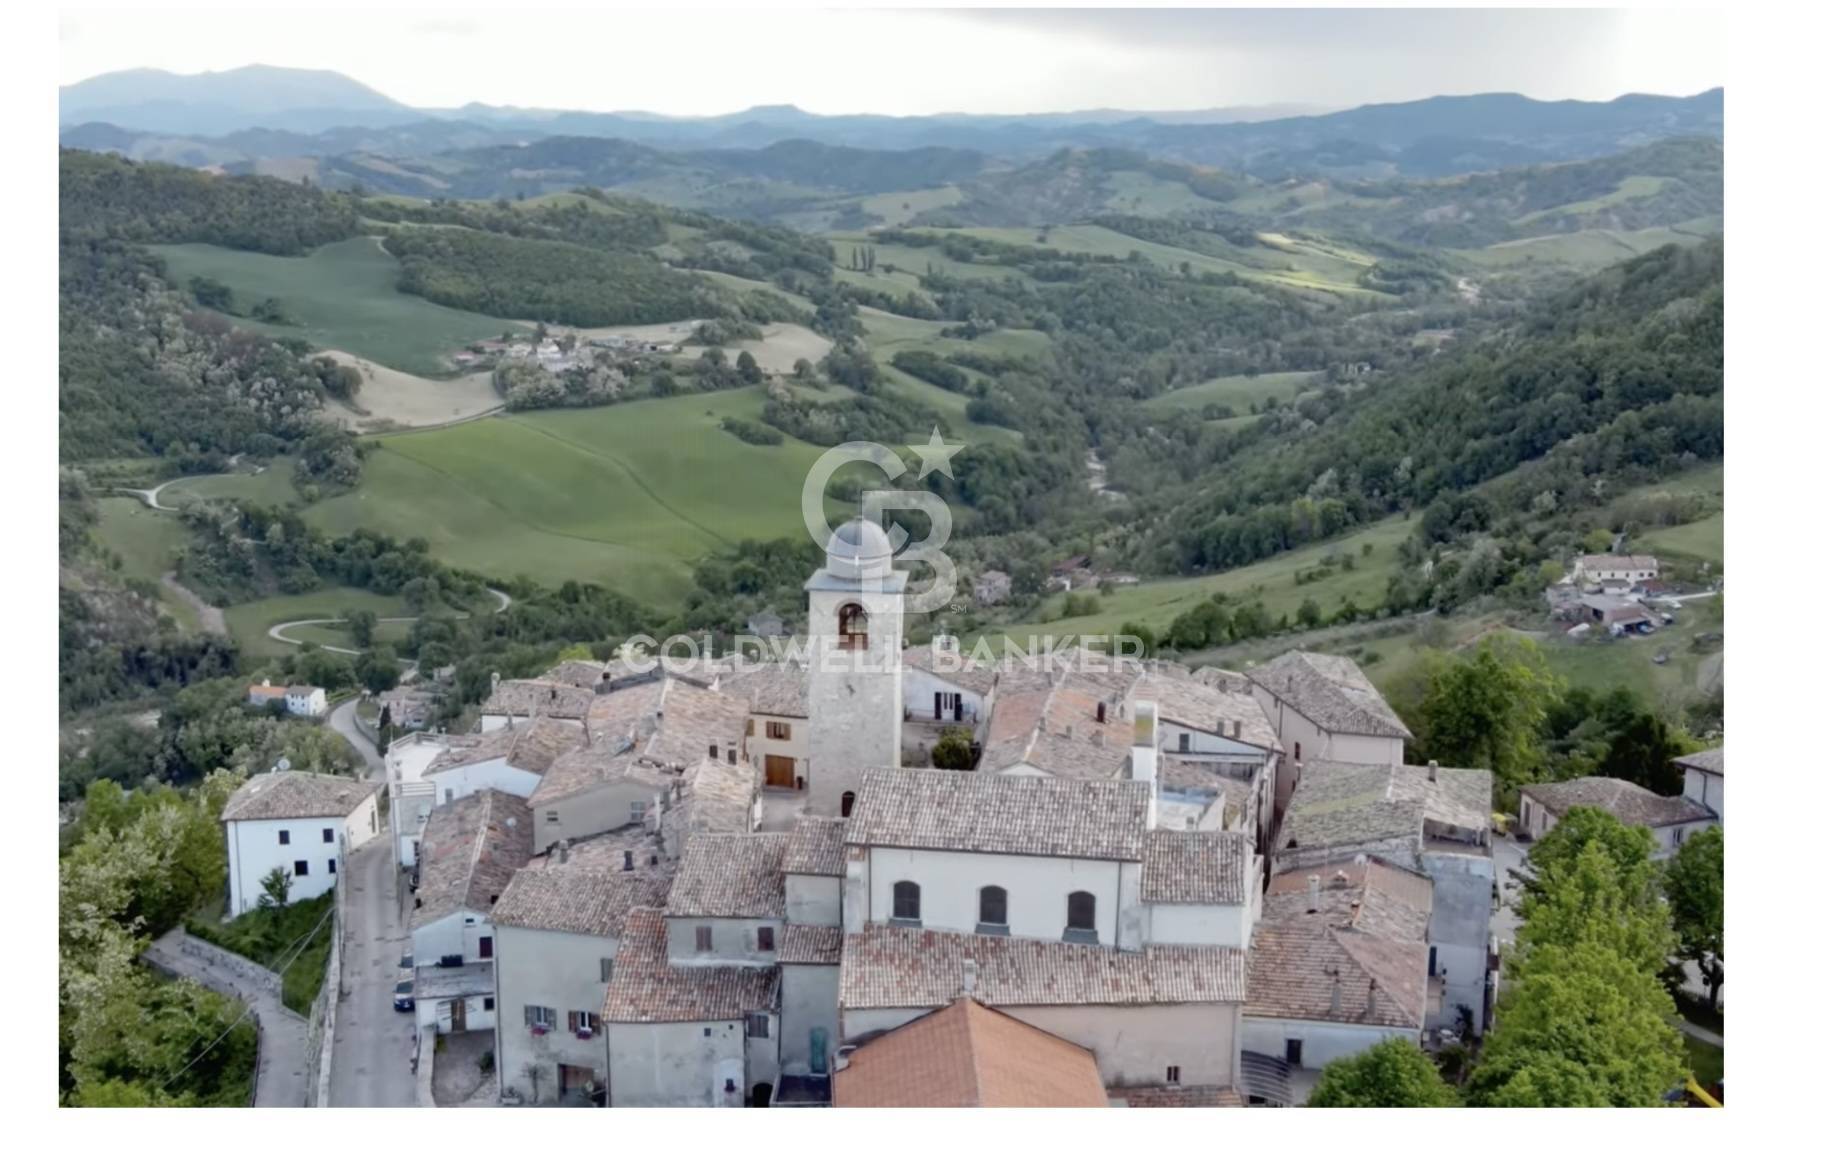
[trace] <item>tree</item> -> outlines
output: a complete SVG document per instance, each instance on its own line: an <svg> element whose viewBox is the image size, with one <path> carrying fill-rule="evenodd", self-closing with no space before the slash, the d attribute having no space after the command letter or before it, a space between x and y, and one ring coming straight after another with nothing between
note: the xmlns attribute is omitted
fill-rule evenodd
<svg viewBox="0 0 1834 1170"><path fill-rule="evenodd" d="M263 892L258 900L258 905L265 908L278 908L287 906L291 884L291 875L282 867L276 866L262 878L260 884Z"/></svg>
<svg viewBox="0 0 1834 1170"><path fill-rule="evenodd" d="M373 645L377 624L377 616L373 611L361 609L350 609L343 612L342 616L354 644L359 648L367 648Z"/></svg>
<svg viewBox="0 0 1834 1170"><path fill-rule="evenodd" d="M1681 1033L1669 1023L1674 1007L1662 985L1623 956L1600 944L1588 942L1572 946L1539 946L1515 966L1498 1010L1496 1027L1487 1040L1470 1082L1470 1102L1482 1106L1546 1107L1573 1106L1654 1107L1687 1075Z"/></svg>
<svg viewBox="0 0 1834 1170"><path fill-rule="evenodd" d="M1523 894L1523 920L1517 932L1517 944L1531 949L1593 944L1609 948L1652 977L1662 971L1676 946L1668 909L1662 902L1658 868L1646 858L1621 868L1603 842L1594 840L1552 874L1538 873L1535 892Z"/></svg>
<svg viewBox="0 0 1834 1170"><path fill-rule="evenodd" d="M377 694L395 687L401 675L401 669L393 654L385 647L372 647L356 660L355 669L357 680L365 688Z"/></svg>
<svg viewBox="0 0 1834 1170"><path fill-rule="evenodd" d="M973 769L974 759L972 740L968 730L956 728L944 732L932 749L931 756L933 766L939 769L966 771Z"/></svg>
<svg viewBox="0 0 1834 1170"><path fill-rule="evenodd" d="M1490 769L1498 779L1496 797L1501 807L1513 807L1516 788L1532 779L1542 765L1542 737L1549 705L1558 693L1558 684L1540 651L1525 638L1499 635L1486 638L1475 653L1466 658L1438 658L1429 669L1426 691L1419 713L1423 729L1416 746L1421 756L1454 766Z"/></svg>
<svg viewBox="0 0 1834 1170"><path fill-rule="evenodd" d="M1310 628L1318 626L1322 620L1322 614L1320 606L1314 598L1308 597L1299 605L1295 614L1295 620L1301 627Z"/></svg>
<svg viewBox="0 0 1834 1170"><path fill-rule="evenodd" d="M1447 1107L1459 1104L1455 1089L1443 1080L1433 1062L1416 1044L1402 1037L1391 1037L1353 1056L1330 1062L1324 1068L1306 1104L1311 1107Z"/></svg>
<svg viewBox="0 0 1834 1170"><path fill-rule="evenodd" d="M1718 996L1723 980L1723 834L1719 825L1686 838L1666 867L1665 884L1681 954L1697 963L1708 989L1709 1004L1717 1008Z"/></svg>

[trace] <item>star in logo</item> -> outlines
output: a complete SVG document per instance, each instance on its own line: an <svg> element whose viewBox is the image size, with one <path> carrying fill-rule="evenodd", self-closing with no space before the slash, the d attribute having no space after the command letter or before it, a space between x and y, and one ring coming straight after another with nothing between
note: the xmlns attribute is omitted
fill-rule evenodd
<svg viewBox="0 0 1834 1170"><path fill-rule="evenodd" d="M953 445L945 443L939 429L933 426L932 435L925 445L913 445L910 450L922 460L918 476L919 480L938 470L948 478L954 479L950 459L965 446L958 444Z"/></svg>

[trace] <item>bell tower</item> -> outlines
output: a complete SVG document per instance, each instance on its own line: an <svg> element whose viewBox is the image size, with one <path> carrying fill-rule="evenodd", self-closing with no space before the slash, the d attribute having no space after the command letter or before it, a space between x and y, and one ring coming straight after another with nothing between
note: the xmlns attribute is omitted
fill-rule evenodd
<svg viewBox="0 0 1834 1170"><path fill-rule="evenodd" d="M847 521L835 530L827 546L826 564L804 584L808 597L810 752L808 813L824 816L847 815L865 768L898 766L901 760L902 726L903 593L908 573L893 569L891 543L880 526L862 518Z"/></svg>

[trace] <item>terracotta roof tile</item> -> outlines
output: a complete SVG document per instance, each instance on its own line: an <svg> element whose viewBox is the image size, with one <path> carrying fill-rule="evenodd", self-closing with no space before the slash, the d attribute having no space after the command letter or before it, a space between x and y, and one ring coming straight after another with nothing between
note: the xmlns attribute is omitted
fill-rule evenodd
<svg viewBox="0 0 1834 1170"><path fill-rule="evenodd" d="M1290 650L1272 661L1247 672L1250 679L1292 706L1318 726L1328 731L1412 739L1412 734L1356 664L1349 658Z"/></svg>
<svg viewBox="0 0 1834 1170"><path fill-rule="evenodd" d="M803 718L808 717L809 675L801 664L770 663L742 666L718 682L718 693L744 698L751 714Z"/></svg>
<svg viewBox="0 0 1834 1170"><path fill-rule="evenodd" d="M701 833L688 838L682 852L677 873L666 908L669 917L782 918L786 912L781 864L788 841L786 833Z"/></svg>
<svg viewBox="0 0 1834 1170"><path fill-rule="evenodd" d="M1170 671L1155 669L1144 674L1132 690L1129 700L1156 702L1161 721L1233 739L1273 752L1281 751L1280 740L1259 704L1250 693L1228 691Z"/></svg>
<svg viewBox="0 0 1834 1170"><path fill-rule="evenodd" d="M1233 832L1155 830L1148 833L1139 894L1143 902L1163 904L1243 905L1252 877L1253 848L1251 840L1243 833Z"/></svg>
<svg viewBox="0 0 1834 1170"><path fill-rule="evenodd" d="M516 871L525 865L531 857L533 819L525 800L495 789L486 790L434 807L423 830L421 841L421 877L412 918L412 929L437 921L463 908L488 914Z"/></svg>
<svg viewBox="0 0 1834 1170"><path fill-rule="evenodd" d="M1139 860L1144 852L1149 794L1146 784L1123 780L1069 780L1046 776L990 774L918 769L872 768L863 773L856 802L846 827L846 844L1041 856Z"/></svg>
<svg viewBox="0 0 1834 1170"><path fill-rule="evenodd" d="M522 720L532 716L559 719L583 720L594 695L591 689L542 679L500 681L480 705L480 714L507 716Z"/></svg>
<svg viewBox="0 0 1834 1170"><path fill-rule="evenodd" d="M860 1046L834 1078L834 1106L847 1107L1106 1107L1109 1102L1091 1051L965 997L948 1006L900 1026Z"/></svg>
<svg viewBox="0 0 1834 1170"><path fill-rule="evenodd" d="M841 959L844 937L841 927L817 926L791 923L784 927L778 957L780 963L789 964L830 965L838 964Z"/></svg>
<svg viewBox="0 0 1834 1170"><path fill-rule="evenodd" d="M1236 1089L1219 1086L1145 1086L1114 1090L1115 1096L1131 1108L1179 1107L1192 1108L1243 1107L1243 1102Z"/></svg>
<svg viewBox="0 0 1834 1170"><path fill-rule="evenodd" d="M1520 791L1559 817L1576 807L1601 808L1626 825L1658 828L1698 821L1715 819L1715 814L1703 805L1682 796L1662 796L1622 779L1594 776L1554 783L1524 786Z"/></svg>
<svg viewBox="0 0 1834 1170"><path fill-rule="evenodd" d="M1724 746L1706 750L1675 758L1673 762L1684 767L1689 767L1719 775L1724 775Z"/></svg>
<svg viewBox="0 0 1834 1170"><path fill-rule="evenodd" d="M1126 691L1133 681L1132 675L1086 673L1057 669L1007 668L990 694L992 709L987 721L979 772L1000 772L1023 763L1048 773L1103 780L1118 775L1130 757L1134 730L1123 714Z"/></svg>
<svg viewBox="0 0 1834 1170"><path fill-rule="evenodd" d="M784 859L784 873L789 874L841 877L845 874L845 842L846 821L841 818L800 815L790 829L790 838Z"/></svg>
<svg viewBox="0 0 1834 1170"><path fill-rule="evenodd" d="M1156 946L1135 953L1099 946L868 924L861 933L846 936L842 952L840 999L843 1008L931 1007L948 1003L962 991L965 959L975 960L975 998L996 1007L1095 1004L1127 1005L1242 1001L1246 995L1245 955L1239 949L1210 946Z"/></svg>
<svg viewBox="0 0 1834 1170"><path fill-rule="evenodd" d="M221 815L221 821L336 818L346 817L380 788L379 782L311 772L288 771L264 773L251 778L231 793Z"/></svg>
<svg viewBox="0 0 1834 1170"><path fill-rule="evenodd" d="M662 914L652 907L636 907L628 913L612 980L606 995L603 1018L609 1023L720 1021L739 1020L750 1012L776 1010L780 971L774 966L721 965L673 965L668 962L666 925Z"/></svg>
<svg viewBox="0 0 1834 1170"><path fill-rule="evenodd" d="M579 864L570 858L569 863L522 870L513 875L490 914L494 925L616 938L621 935L629 909L635 906L660 907L666 902L670 881L640 870L627 873L606 867Z"/></svg>
<svg viewBox="0 0 1834 1170"><path fill-rule="evenodd" d="M537 718L498 728L478 736L457 740L430 763L422 775L429 775L494 759L503 759L512 767L537 775L544 774L560 756L587 743L586 734L579 724L557 719Z"/></svg>
<svg viewBox="0 0 1834 1170"><path fill-rule="evenodd" d="M1355 846L1380 842L1421 841L1429 823L1450 826L1473 833L1489 831L1493 774L1483 769L1430 768L1409 765L1355 764L1321 761L1306 764L1281 826L1282 851Z"/></svg>

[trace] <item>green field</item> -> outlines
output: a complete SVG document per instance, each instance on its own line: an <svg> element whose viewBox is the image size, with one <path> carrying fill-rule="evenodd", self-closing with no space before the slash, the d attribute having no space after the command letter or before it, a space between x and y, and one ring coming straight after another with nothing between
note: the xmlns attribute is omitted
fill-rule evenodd
<svg viewBox="0 0 1834 1170"><path fill-rule="evenodd" d="M239 311L265 297L277 297L296 326L275 327L244 319L240 323L275 335L300 337L320 348L340 349L402 371L430 376L450 371L444 356L469 342L502 334L512 323L439 305L397 291L399 265L374 238L363 237L326 245L303 257L281 257L204 245L166 245L153 247L181 284L196 274L219 281L232 288Z"/></svg>
<svg viewBox="0 0 1834 1170"><path fill-rule="evenodd" d="M216 475L186 478L176 481L159 494L160 505L167 507L181 507L188 501L215 499L234 499L269 506L280 506L297 502L299 497L292 480L292 460L281 456L258 472L233 472Z"/></svg>
<svg viewBox="0 0 1834 1170"><path fill-rule="evenodd" d="M345 610L368 610L382 617L411 616L401 598L348 587L333 587L300 594L272 596L223 608L225 621L230 634L245 653L257 658L281 656L298 648L267 638L269 627L288 621L318 618L338 618ZM292 635L309 641L329 640L338 645L336 639L308 638L303 631L291 631Z"/></svg>
<svg viewBox="0 0 1834 1170"><path fill-rule="evenodd" d="M908 191L884 193L862 197L859 202L866 213L879 218L885 226L902 226L915 216L924 212L954 205L963 199L960 190L952 184L944 187Z"/></svg>
<svg viewBox="0 0 1834 1170"><path fill-rule="evenodd" d="M95 538L102 547L120 556L123 577L157 583L161 601L182 630L194 633L200 626L196 610L161 580L162 576L175 568L177 554L185 539L183 524L174 513L152 510L139 500L128 497L106 497L97 500L98 519L94 531Z"/></svg>
<svg viewBox="0 0 1834 1170"><path fill-rule="evenodd" d="M1541 219L1569 214L1590 214L1630 200L1650 197L1660 193L1670 180L1665 177L1634 175L1621 180L1612 192L1594 199L1579 201L1531 213L1510 221L1517 225L1529 224Z"/></svg>
<svg viewBox="0 0 1834 1170"><path fill-rule="evenodd" d="M1365 607L1381 601L1396 565L1396 550L1414 525L1410 519L1395 517L1328 542L1293 551L1250 566L1204 577L1163 578L1117 588L1112 595L1098 598L1102 611L1090 617L1060 618L1061 600L1046 600L1041 618L1005 630L1012 637L1098 633L1114 633L1126 622L1140 622L1161 633L1175 616L1220 591L1239 602L1258 594L1274 617L1294 612L1305 599L1312 598L1328 612L1348 597ZM1355 568L1295 586L1294 572L1316 566L1325 555L1350 553L1356 560ZM1362 552L1364 544L1372 545L1369 556Z"/></svg>
<svg viewBox="0 0 1834 1170"><path fill-rule="evenodd" d="M1292 401L1317 372L1282 372L1250 376L1225 376L1168 391L1150 400L1147 408L1156 413L1167 413L1180 409L1198 411L1213 403L1234 407L1238 416L1248 415L1251 406L1258 409L1270 396L1282 404Z"/></svg>
<svg viewBox="0 0 1834 1170"><path fill-rule="evenodd" d="M1602 268L1670 244L1693 245L1721 230L1722 225L1717 216L1669 226L1626 231L1593 229L1558 235L1531 237L1453 253L1481 266L1492 267L1531 263L1567 265L1583 268Z"/></svg>

